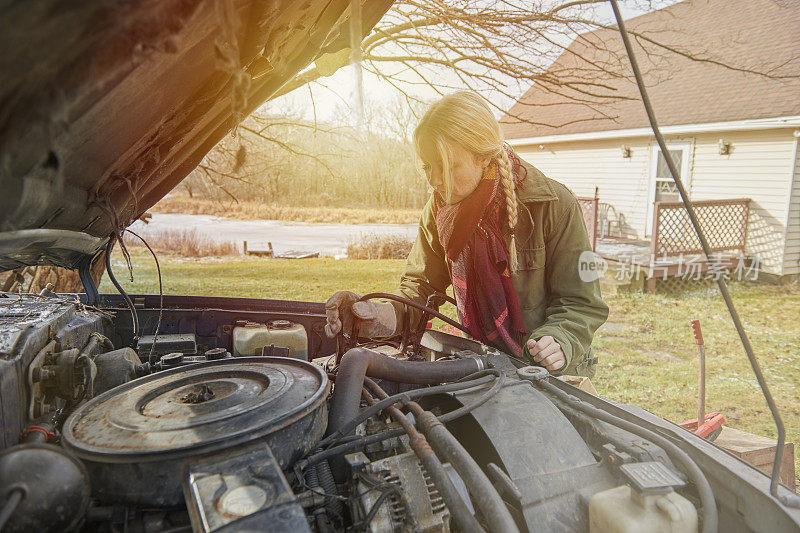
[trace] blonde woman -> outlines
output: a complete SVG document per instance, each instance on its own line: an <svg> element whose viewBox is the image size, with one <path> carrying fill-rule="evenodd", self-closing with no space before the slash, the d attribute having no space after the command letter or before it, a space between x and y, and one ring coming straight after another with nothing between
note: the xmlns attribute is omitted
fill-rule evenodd
<svg viewBox="0 0 800 533"><path fill-rule="evenodd" d="M517 157L503 139L499 124L482 98L472 92L458 92L444 97L429 108L414 131L414 144L433 192L422 212L418 235L400 281L399 295L424 304L433 292L444 292L452 283L460 320L475 339L554 372L593 376L595 361L590 347L594 332L607 319L608 309L601 298L598 280L583 280L578 272L583 253L591 250L580 207L569 190ZM409 324L415 324L417 313L393 302L368 301L355 303L359 296L349 291L338 291L326 302L328 336L348 330L355 316L361 319L361 335L377 339L394 334L405 312L414 313Z"/></svg>

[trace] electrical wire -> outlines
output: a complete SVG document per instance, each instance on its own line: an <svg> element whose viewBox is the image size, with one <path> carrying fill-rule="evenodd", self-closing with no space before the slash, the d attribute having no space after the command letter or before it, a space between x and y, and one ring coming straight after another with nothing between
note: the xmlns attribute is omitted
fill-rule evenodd
<svg viewBox="0 0 800 533"><path fill-rule="evenodd" d="M157 270L159 289L159 312L153 340L148 358L148 360L152 360L153 355L163 315L163 290L162 277L159 262L156 254L144 238L128 229L126 231L141 240L142 243L147 247L154 259Z"/></svg>
<svg viewBox="0 0 800 533"><path fill-rule="evenodd" d="M718 275L716 282L731 317L750 364L758 382L776 426L778 436L770 483L770 495L785 505L800 508L800 498L778 495L778 491L785 440L785 430L781 415L769 389L739 316L736 310L723 277ZM622 38L650 124L670 173L676 185L709 265L713 263L712 252L674 162L669 155L665 140L660 130L633 50L616 0L610 1L618 26L619 32Z"/></svg>
<svg viewBox="0 0 800 533"><path fill-rule="evenodd" d="M356 529L363 529L366 531L383 503L393 494L395 494L400 498L402 498L402 493L399 487L392 484L388 484L392 486L385 488L373 504L363 521L353 527Z"/></svg>
<svg viewBox="0 0 800 533"><path fill-rule="evenodd" d="M115 277L111 267L110 257L114 242L121 239L114 234L110 239L106 251L105 258L106 270L113 285L122 296L132 315L134 339L138 341L140 332L139 327L139 321L138 314L132 301Z"/></svg>

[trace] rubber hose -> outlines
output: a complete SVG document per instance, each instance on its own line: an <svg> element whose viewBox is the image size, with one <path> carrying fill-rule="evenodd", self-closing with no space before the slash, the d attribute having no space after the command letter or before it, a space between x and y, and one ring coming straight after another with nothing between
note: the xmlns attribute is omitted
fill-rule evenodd
<svg viewBox="0 0 800 533"><path fill-rule="evenodd" d="M363 348L353 348L344 354L337 372L334 390L332 395L326 436L334 433L357 415L365 375L397 382L424 385L428 385L457 380L477 371L482 370L488 366L484 357L463 359L451 361L405 361L392 358L374 351Z"/></svg>
<svg viewBox="0 0 800 533"><path fill-rule="evenodd" d="M518 527L511 514L495 487L477 463L463 446L430 411L422 411L418 404L411 403L411 407L417 417L417 425L435 449L436 453L445 457L462 477L466 483L475 503L480 510L492 532L519 532Z"/></svg>
<svg viewBox="0 0 800 533"><path fill-rule="evenodd" d="M386 409L389 413L402 427L408 436L410 446L421 462L447 507L459 531L466 533L480 533L485 532L466 504L444 468L441 461L432 449L426 438L417 429L408 417L397 408L392 406ZM365 378L365 382L374 393L382 399L388 398L388 394L369 378Z"/></svg>
<svg viewBox="0 0 800 533"><path fill-rule="evenodd" d="M571 396L544 380L531 381L530 383L543 388L566 403L590 416L604 421L652 442L665 450L671 458L683 466L685 472L692 480L699 494L702 506L703 528L703 533L716 532L718 528L718 516L715 497L708 481L702 471L686 452L681 449L671 441L655 432L618 417Z"/></svg>
<svg viewBox="0 0 800 533"><path fill-rule="evenodd" d="M326 459L317 463L316 468L320 484L325 493L333 495L338 495L338 491L330 465ZM338 499L332 497L326 505L330 511L339 516L343 516L343 503Z"/></svg>
<svg viewBox="0 0 800 533"><path fill-rule="evenodd" d="M320 485L317 470L317 465L311 465L306 469L304 477L307 485L312 491L320 488ZM328 524L324 509L320 507L314 510L313 514L318 531L325 532L330 531L330 527Z"/></svg>
<svg viewBox="0 0 800 533"><path fill-rule="evenodd" d="M416 398L459 390L463 390L487 383L487 376L498 378L502 374L496 369L487 369L470 375L455 382L411 390L396 394L369 407L360 411L357 415L338 430L328 435L319 443L319 447L325 448L335 442L352 439L353 435L348 434L360 424L389 406Z"/></svg>

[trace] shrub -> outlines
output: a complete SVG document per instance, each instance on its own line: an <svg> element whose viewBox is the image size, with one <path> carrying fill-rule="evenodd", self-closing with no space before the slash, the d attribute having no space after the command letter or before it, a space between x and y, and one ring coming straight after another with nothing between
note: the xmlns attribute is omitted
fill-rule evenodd
<svg viewBox="0 0 800 533"><path fill-rule="evenodd" d="M405 259L408 255L414 242L401 235L381 235L371 234L361 239L361 241L349 244L347 248L347 254L350 259Z"/></svg>
<svg viewBox="0 0 800 533"><path fill-rule="evenodd" d="M200 235L196 230L172 230L143 236L154 250L176 254L185 257L211 257L237 255L238 251L235 243L227 241L216 241ZM144 246L140 240L132 235L124 233L124 241L127 246Z"/></svg>

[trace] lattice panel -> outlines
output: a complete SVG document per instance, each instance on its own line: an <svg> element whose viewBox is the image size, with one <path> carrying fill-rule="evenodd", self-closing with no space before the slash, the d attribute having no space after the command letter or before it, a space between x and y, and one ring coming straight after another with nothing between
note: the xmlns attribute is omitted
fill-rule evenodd
<svg viewBox="0 0 800 533"><path fill-rule="evenodd" d="M749 199L740 199L736 200L700 201L694 203L696 214L712 251L716 252L729 251L744 251L749 211ZM682 203L656 203L654 244L652 252L657 257L678 256L682 254L695 254L703 252L686 210Z"/></svg>
<svg viewBox="0 0 800 533"><path fill-rule="evenodd" d="M679 295L683 293L716 287L716 282L712 279L708 278L694 279L685 279L681 277L667 277L669 278L656 280L656 293L671 295Z"/></svg>

